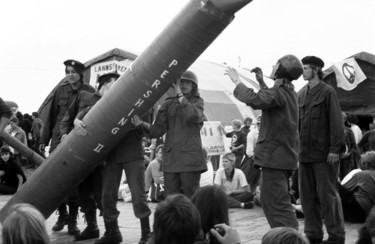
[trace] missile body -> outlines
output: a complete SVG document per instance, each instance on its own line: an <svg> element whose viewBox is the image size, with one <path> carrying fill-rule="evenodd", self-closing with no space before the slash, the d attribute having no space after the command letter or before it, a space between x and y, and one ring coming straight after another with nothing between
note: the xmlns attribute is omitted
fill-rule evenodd
<svg viewBox="0 0 375 244"><path fill-rule="evenodd" d="M33 204L47 219L55 210L67 195L84 180L87 175L100 163L105 159L107 155L127 133L133 127L129 119L135 115L143 116L154 104L203 52L230 23L234 17L233 13L251 1L249 0L244 1L236 0L222 0L212 1L191 0L150 45L133 63L119 79L106 96L101 99L90 111L83 120L87 126L88 134L83 138L72 131L43 163L38 169L0 211L0 221L3 222L11 206L21 202Z"/></svg>

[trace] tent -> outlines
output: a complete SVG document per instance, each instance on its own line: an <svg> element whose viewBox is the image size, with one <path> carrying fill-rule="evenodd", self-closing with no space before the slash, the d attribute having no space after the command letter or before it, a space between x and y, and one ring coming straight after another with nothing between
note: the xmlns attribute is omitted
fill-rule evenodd
<svg viewBox="0 0 375 244"><path fill-rule="evenodd" d="M235 86L225 74L226 65L212 62L198 60L189 68L198 75L199 83L199 91L205 102L205 116L210 121L221 121L224 126L230 125L233 119L239 119L243 120L245 117L249 117L256 121L256 117L260 114L260 111L254 110L235 99L232 93ZM115 48L92 59L84 63L86 69L84 72L84 82L94 86L96 85L97 77L103 74L111 72L116 72L122 75L136 57L136 55L118 48ZM247 78L249 72L244 69L238 68L238 71L247 86L255 90L259 90L258 84ZM38 110L41 118L43 119L43 109L50 100L53 93L57 85L51 92ZM172 94L169 90L158 102L154 107L157 111L158 107L166 98ZM67 82L63 78L59 83Z"/></svg>
<svg viewBox="0 0 375 244"><path fill-rule="evenodd" d="M189 68L198 75L199 83L199 91L205 102L205 116L210 121L221 121L223 125L229 125L233 119L242 119L246 117L251 117L254 122L256 118L260 113L260 111L254 111L249 107L235 99L232 93L235 85L230 81L229 77L224 75L226 66L225 65L212 62L198 60ZM124 73L126 69L137 56L121 49L115 48L90 60L85 63L86 68L85 75L85 82L94 86L96 82L97 76L105 73L117 71L120 75ZM258 84L245 77L249 72L243 69L239 68L238 71L241 77L245 81L247 86L257 90L259 89ZM173 94L169 91L161 98L155 106L155 110L167 97Z"/></svg>
<svg viewBox="0 0 375 244"><path fill-rule="evenodd" d="M360 121L360 127L368 127L368 123L372 121L371 115L375 112L375 55L365 52L361 52L351 56L345 60L352 58L354 59L365 76L365 79L360 83L352 90L346 90L338 86L337 78L341 75L336 66L334 65L330 67L324 71L325 74L324 81L334 87L337 93L341 107L344 112L356 114ZM348 70L352 75L356 75L357 70L353 69ZM340 62L342 64L346 62Z"/></svg>

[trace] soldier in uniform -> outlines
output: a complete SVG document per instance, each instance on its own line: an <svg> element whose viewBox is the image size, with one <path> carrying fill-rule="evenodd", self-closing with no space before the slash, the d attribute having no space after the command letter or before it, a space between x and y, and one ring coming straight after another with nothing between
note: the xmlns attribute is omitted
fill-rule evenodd
<svg viewBox="0 0 375 244"><path fill-rule="evenodd" d="M97 207L102 212L101 196L102 182L101 171L103 166L99 164L90 174L78 187L78 199L81 210L85 215L87 226L83 232L75 236L76 241L98 238L100 234L97 224L96 209ZM75 124L76 133L80 135L85 135L84 131L80 130L83 125L82 119L87 113L96 103L109 89L120 75L116 73L108 73L98 77L98 85L97 92L93 93L86 91L81 91L76 99L73 101L61 122L61 140L63 140L68 133L73 129Z"/></svg>
<svg viewBox="0 0 375 244"><path fill-rule="evenodd" d="M51 140L49 153L52 153L56 148L60 142L60 123L69 106L78 95L80 91L84 90L90 92L95 92L95 89L91 86L83 83L83 73L85 66L81 63L75 60L69 59L64 62L66 77L66 82L64 82L56 88L50 98L51 99L48 104L44 109L46 115L40 141L40 151L44 151L45 146L47 146ZM77 194L73 193L67 197L67 203L69 207L69 215L67 210L66 203L61 204L58 209L59 216L57 222L52 228L55 231L61 231L67 223L68 227L68 234L75 235L80 232L77 226L78 205Z"/></svg>

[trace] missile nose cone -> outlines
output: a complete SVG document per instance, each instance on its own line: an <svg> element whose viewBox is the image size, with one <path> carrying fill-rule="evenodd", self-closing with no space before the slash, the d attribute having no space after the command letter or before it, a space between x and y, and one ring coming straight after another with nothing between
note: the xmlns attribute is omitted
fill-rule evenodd
<svg viewBox="0 0 375 244"><path fill-rule="evenodd" d="M211 1L217 8L226 13L229 15L231 15L238 11L239 10L252 1L253 0L211 0Z"/></svg>

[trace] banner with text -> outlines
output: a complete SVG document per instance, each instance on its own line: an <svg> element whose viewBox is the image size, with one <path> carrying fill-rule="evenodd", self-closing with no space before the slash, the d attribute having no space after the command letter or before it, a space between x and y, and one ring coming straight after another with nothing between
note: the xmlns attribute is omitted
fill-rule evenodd
<svg viewBox="0 0 375 244"><path fill-rule="evenodd" d="M94 86L95 87L97 80L98 76L108 73L112 73L116 72L121 75L125 72L127 68L131 65L132 61L128 59L127 59L120 61L116 60L112 60L103 62L97 63L91 66L90 75L90 85Z"/></svg>
<svg viewBox="0 0 375 244"><path fill-rule="evenodd" d="M219 129L220 124L222 123L219 121L205 121L203 126L201 130L201 136L203 148L205 148L208 154L208 156L216 155L220 155L224 153L225 151L223 136L223 135Z"/></svg>

